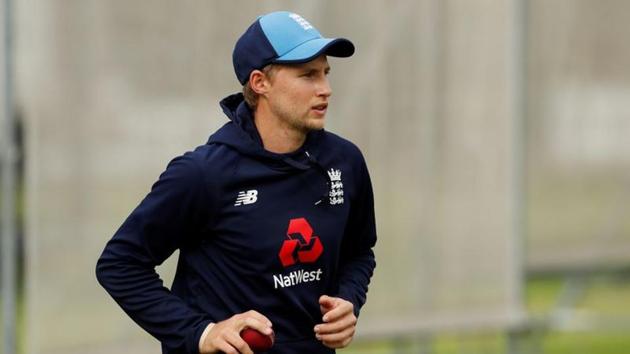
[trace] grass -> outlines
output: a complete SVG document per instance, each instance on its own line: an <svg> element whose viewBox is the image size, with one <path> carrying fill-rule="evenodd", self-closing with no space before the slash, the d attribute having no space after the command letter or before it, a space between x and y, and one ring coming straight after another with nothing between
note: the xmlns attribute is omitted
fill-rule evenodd
<svg viewBox="0 0 630 354"><path fill-rule="evenodd" d="M591 332L587 333L552 333L546 337L543 343L543 347L544 353L563 354L626 354L630 353L630 339L627 333L604 333Z"/></svg>
<svg viewBox="0 0 630 354"><path fill-rule="evenodd" d="M536 329L521 339L518 354L626 354L630 353L630 290L630 280L627 276L611 275L601 275L592 277L584 278L584 288L573 304L575 310L595 315L604 320L602 329L595 327L584 330ZM409 353L446 354L499 354L508 353L508 338L506 333L494 332L481 332L472 334L442 333L423 339L409 339L397 341L385 341L370 343L354 343L350 348L338 351L341 354L398 354ZM552 313L563 290L563 278L557 277L536 277L528 280L526 290L526 308L531 316L537 318L548 318ZM606 321L607 317L613 321L625 320L629 327L619 326L610 326Z"/></svg>

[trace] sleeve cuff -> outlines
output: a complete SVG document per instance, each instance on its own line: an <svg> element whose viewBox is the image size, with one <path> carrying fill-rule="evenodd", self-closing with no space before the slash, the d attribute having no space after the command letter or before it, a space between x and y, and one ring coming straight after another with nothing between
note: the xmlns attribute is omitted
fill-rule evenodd
<svg viewBox="0 0 630 354"><path fill-rule="evenodd" d="M202 345L211 329L215 324L216 323L209 322L203 331L201 335L198 343L199 353L202 353Z"/></svg>
<svg viewBox="0 0 630 354"><path fill-rule="evenodd" d="M361 304L357 303L357 301L355 301L354 297L350 296L342 291L341 292L336 295L336 296L352 303L353 305L353 310L355 317L359 318L359 316L361 308Z"/></svg>

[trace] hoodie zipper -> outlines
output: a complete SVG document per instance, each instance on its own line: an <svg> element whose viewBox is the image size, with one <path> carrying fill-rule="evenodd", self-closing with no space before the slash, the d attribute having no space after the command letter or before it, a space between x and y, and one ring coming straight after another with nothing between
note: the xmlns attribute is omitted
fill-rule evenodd
<svg viewBox="0 0 630 354"><path fill-rule="evenodd" d="M311 165L315 166L316 170L320 171L323 176L324 176L325 184L324 190L322 194L318 200L313 204L317 206L320 205L330 205L329 197L330 187L330 182L325 168L305 149L305 153Z"/></svg>

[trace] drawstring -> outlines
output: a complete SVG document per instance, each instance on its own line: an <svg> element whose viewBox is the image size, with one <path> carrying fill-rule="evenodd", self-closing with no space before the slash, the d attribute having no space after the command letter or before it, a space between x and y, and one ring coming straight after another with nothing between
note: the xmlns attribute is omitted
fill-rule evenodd
<svg viewBox="0 0 630 354"><path fill-rule="evenodd" d="M319 200L318 200L313 204L317 206L323 203L329 204L329 200L330 182L328 176L328 174L323 166L317 162L317 161L309 152L305 150L305 153L311 165L315 166L317 170L318 170L323 174L325 181L325 186L324 191Z"/></svg>

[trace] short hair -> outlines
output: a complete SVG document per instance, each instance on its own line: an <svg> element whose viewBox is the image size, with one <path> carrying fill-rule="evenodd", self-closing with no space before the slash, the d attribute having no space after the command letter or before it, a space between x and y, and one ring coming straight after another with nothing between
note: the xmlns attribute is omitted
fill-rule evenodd
<svg viewBox="0 0 630 354"><path fill-rule="evenodd" d="M254 91L251 87L249 80L243 85L243 94L245 101L250 108L250 109L255 110L258 104L259 94ZM276 65L270 63L261 69L262 73L270 79L272 79L275 72Z"/></svg>

